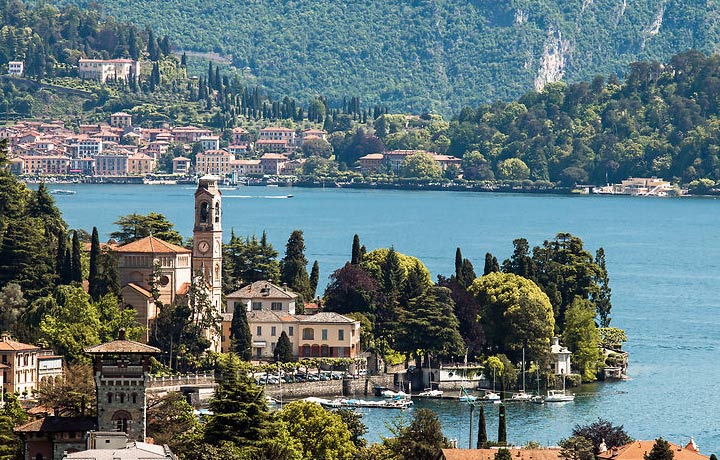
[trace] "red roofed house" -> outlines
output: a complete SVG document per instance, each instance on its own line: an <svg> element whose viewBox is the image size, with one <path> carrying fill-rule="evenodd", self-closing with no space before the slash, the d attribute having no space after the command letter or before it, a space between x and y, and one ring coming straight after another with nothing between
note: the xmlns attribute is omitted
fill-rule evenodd
<svg viewBox="0 0 720 460"><path fill-rule="evenodd" d="M498 448L490 448L488 449L443 449L437 460L494 460L495 456L498 452ZM508 448L512 456L513 460L562 460L559 454L561 449L557 448L536 449L514 448Z"/></svg>
<svg viewBox="0 0 720 460"><path fill-rule="evenodd" d="M281 171L284 164L288 161L288 157L282 154L272 153L265 153L260 159L264 174L269 175L278 175Z"/></svg>
<svg viewBox="0 0 720 460"><path fill-rule="evenodd" d="M295 314L297 294L285 288L277 286L267 281L258 281L226 296L227 312L223 316L222 350L227 351L230 347L230 327L236 304L246 310L252 338L252 356L261 359L272 358L276 344L282 332L286 333L292 344L292 353L298 357L355 357L359 353L360 323L337 313L325 312L310 315L304 314Z"/></svg>
<svg viewBox="0 0 720 460"><path fill-rule="evenodd" d="M7 366L7 368L2 369L3 377L3 395L6 393L17 393L25 396L31 394L37 387L38 380L37 369L37 356L40 348L34 345L26 344L12 340L7 334L3 334L0 343L0 364Z"/></svg>
<svg viewBox="0 0 720 460"><path fill-rule="evenodd" d="M646 441L634 441L624 446L603 451L598 454L598 460L645 460L645 455L649 454L655 444L656 440L648 440ZM697 446L692 438L690 442L684 447L670 442L669 445L673 453L674 460L709 460L708 456L700 454Z"/></svg>

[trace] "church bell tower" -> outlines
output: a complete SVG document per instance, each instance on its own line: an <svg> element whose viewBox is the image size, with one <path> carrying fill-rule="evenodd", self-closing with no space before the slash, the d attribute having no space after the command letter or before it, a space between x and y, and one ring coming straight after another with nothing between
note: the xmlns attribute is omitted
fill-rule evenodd
<svg viewBox="0 0 720 460"><path fill-rule="evenodd" d="M218 314L222 312L221 298L222 294L222 233L221 220L222 214L221 193L218 187L218 178L214 176L205 176L199 179L198 187L195 193L195 207L192 262L193 277L202 276L207 284L212 304ZM218 352L220 348L219 338L212 336L213 346Z"/></svg>

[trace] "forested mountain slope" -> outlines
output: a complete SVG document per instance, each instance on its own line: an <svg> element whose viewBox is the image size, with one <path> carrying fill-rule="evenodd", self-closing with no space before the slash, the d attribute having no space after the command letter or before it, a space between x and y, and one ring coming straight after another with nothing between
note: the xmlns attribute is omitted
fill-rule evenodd
<svg viewBox="0 0 720 460"><path fill-rule="evenodd" d="M499 99L510 100L545 82L563 78L570 81L590 80L595 75L622 72L631 61L648 60L666 61L672 54L691 48L714 52L720 43L720 2L709 0L380 0L369 1L303 0L272 1L182 0L104 0L101 4L106 14L152 27L159 36L167 34L175 45L188 50L215 51L231 57L237 68L243 68L250 84L261 84L272 96L306 98L322 94L332 99L342 97L352 89L367 104L384 103L396 110L453 112L464 106ZM58 3L86 4L89 0L54 0Z"/></svg>

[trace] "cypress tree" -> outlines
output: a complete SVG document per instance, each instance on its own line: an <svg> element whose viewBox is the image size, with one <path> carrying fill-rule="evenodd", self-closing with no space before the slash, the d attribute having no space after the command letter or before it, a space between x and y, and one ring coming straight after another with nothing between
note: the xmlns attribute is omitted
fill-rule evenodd
<svg viewBox="0 0 720 460"><path fill-rule="evenodd" d="M92 299L96 301L101 297L101 283L99 270L100 258L100 245L98 232L96 227L93 227L92 233L90 254L89 267L89 275L88 279L89 287L89 293Z"/></svg>
<svg viewBox="0 0 720 460"><path fill-rule="evenodd" d="M319 265L317 260L315 260L312 267L309 280L310 282L310 288L312 295L313 300L316 296L316 292L319 281Z"/></svg>
<svg viewBox="0 0 720 460"><path fill-rule="evenodd" d="M185 68L187 67L187 56L185 52L184 51L181 57L181 65L184 69Z"/></svg>
<svg viewBox="0 0 720 460"><path fill-rule="evenodd" d="M646 454L644 458L647 460L673 460L674 456L672 449L667 441L666 441L661 437L656 439L650 453Z"/></svg>
<svg viewBox="0 0 720 460"><path fill-rule="evenodd" d="M461 250L458 246L455 255L455 275L456 279L460 284L464 286L462 274L462 260L463 262Z"/></svg>
<svg viewBox="0 0 720 460"><path fill-rule="evenodd" d="M484 407L481 404L479 408L478 428L477 449L485 448L487 443L487 439L486 424Z"/></svg>
<svg viewBox="0 0 720 460"><path fill-rule="evenodd" d="M242 360L249 361L252 355L252 337L247 318L246 312L244 307L241 303L237 303L234 308L230 331L230 336L233 350Z"/></svg>
<svg viewBox="0 0 720 460"><path fill-rule="evenodd" d="M294 361L294 357L292 353L292 344L288 336L285 331L283 331L277 342L274 352L274 357L276 361L281 362L289 362Z"/></svg>
<svg viewBox="0 0 720 460"><path fill-rule="evenodd" d="M66 262L67 240L67 236L64 231L60 231L57 236L58 244L57 243L56 266L56 272L59 276L59 284L66 284L65 273Z"/></svg>
<svg viewBox="0 0 720 460"><path fill-rule="evenodd" d="M485 264L484 266L483 275L487 275L491 273L498 272L500 271L499 262L498 264L497 258L492 255L489 251L485 256Z"/></svg>
<svg viewBox="0 0 720 460"><path fill-rule="evenodd" d="M81 252L79 238L77 230L73 231L72 244L72 250L71 277L71 281L82 283L82 275Z"/></svg>
<svg viewBox="0 0 720 460"><path fill-rule="evenodd" d="M352 250L351 255L351 264L356 265L360 264L361 260L361 250L359 237L356 233L353 238Z"/></svg>
<svg viewBox="0 0 720 460"><path fill-rule="evenodd" d="M64 256L64 260L63 271L61 275L62 284L71 284L73 277L72 260L71 249L66 247Z"/></svg>
<svg viewBox="0 0 720 460"><path fill-rule="evenodd" d="M310 288L310 282L306 267L308 263L304 253L305 249L303 232L299 230L294 230L291 235L286 246L286 253L281 263L281 281L287 285L292 290L300 295L299 303L312 299L312 294Z"/></svg>
<svg viewBox="0 0 720 460"><path fill-rule="evenodd" d="M467 259L463 259L462 264L461 270L461 274L463 281L463 285L467 287L471 285L474 280L475 280L476 276L473 265L472 265L471 261Z"/></svg>
<svg viewBox="0 0 720 460"><path fill-rule="evenodd" d="M499 414L498 437L498 445L503 446L507 445L507 440L506 417L506 409L504 404L501 404L499 408Z"/></svg>

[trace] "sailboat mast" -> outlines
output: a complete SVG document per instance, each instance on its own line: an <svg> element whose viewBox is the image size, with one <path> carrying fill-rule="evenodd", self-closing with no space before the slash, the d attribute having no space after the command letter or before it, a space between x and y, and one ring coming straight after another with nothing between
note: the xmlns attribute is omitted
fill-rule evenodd
<svg viewBox="0 0 720 460"><path fill-rule="evenodd" d="M522 353L522 367L523 387L523 391L524 393L526 388L525 385L525 350L523 346Z"/></svg>

